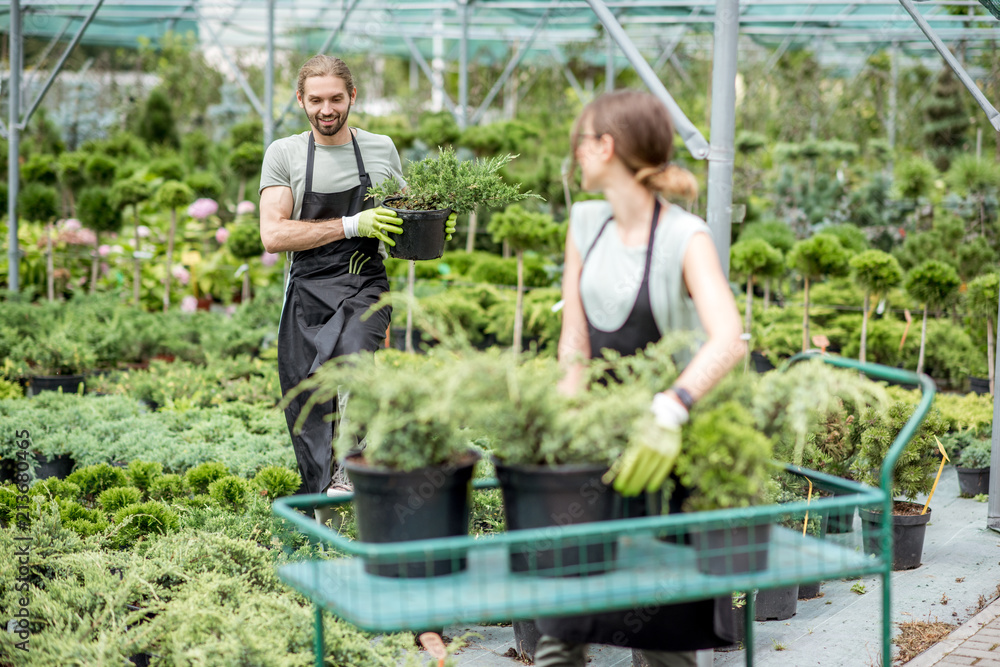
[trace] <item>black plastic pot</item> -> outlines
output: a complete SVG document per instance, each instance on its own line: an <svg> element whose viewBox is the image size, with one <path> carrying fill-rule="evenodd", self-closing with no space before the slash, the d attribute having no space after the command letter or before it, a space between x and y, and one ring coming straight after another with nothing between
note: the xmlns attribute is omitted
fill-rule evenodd
<svg viewBox="0 0 1000 667"><path fill-rule="evenodd" d="M693 530L691 536L696 552L699 571L706 574L721 575L761 571L767 568L770 535L771 529L770 524L751 525L738 524L705 530Z"/></svg>
<svg viewBox="0 0 1000 667"><path fill-rule="evenodd" d="M756 372L763 373L775 369L774 364L763 354L757 351L751 351L751 358Z"/></svg>
<svg viewBox="0 0 1000 667"><path fill-rule="evenodd" d="M470 515L469 502L470 482L478 454L470 452L456 465L426 468L405 472L373 467L366 464L361 454L348 457L344 464L349 478L354 487L354 500L359 540L363 542L384 543L467 535ZM366 561L365 568L368 573L391 577L416 578L447 575L463 570L466 566L465 557L455 557L405 562Z"/></svg>
<svg viewBox="0 0 1000 667"><path fill-rule="evenodd" d="M507 530L516 530L569 525L614 519L614 492L600 480L608 467L600 465L528 466L508 465L495 461L496 471L503 498ZM546 576L570 576L605 572L612 568L616 554L617 540L612 539L556 548L548 539L533 545L515 545L511 547L510 564L512 572L528 573Z"/></svg>
<svg viewBox="0 0 1000 667"><path fill-rule="evenodd" d="M542 634L533 620L521 621L516 620L512 622L514 634L514 648L517 654L517 658L527 664L533 663L538 642Z"/></svg>
<svg viewBox="0 0 1000 667"><path fill-rule="evenodd" d="M813 582L811 583L799 584L798 589L798 600L806 600L815 598L819 596L822 582Z"/></svg>
<svg viewBox="0 0 1000 667"><path fill-rule="evenodd" d="M83 384L82 393L85 393L85 375L56 375L54 376L35 376L28 378L26 389L26 394L30 396L35 395L43 391L61 391L67 394L81 392L80 388Z"/></svg>
<svg viewBox="0 0 1000 667"><path fill-rule="evenodd" d="M451 208L426 211L419 211L393 208L390 204L399 198L389 198L383 203L384 207L395 211L402 220L403 233L392 235L395 246L388 246L390 257L409 260L428 260L440 258L443 254L445 243L445 223L451 212Z"/></svg>
<svg viewBox="0 0 1000 667"><path fill-rule="evenodd" d="M759 590L756 597L755 612L755 620L759 621L780 620L788 619L796 613L799 594L799 586L797 585L772 589Z"/></svg>
<svg viewBox="0 0 1000 667"><path fill-rule="evenodd" d="M68 454L60 455L50 458L35 452L34 456L36 478L40 480L55 477L59 479L65 479L71 472L76 462ZM14 481L14 477L18 470L17 461L10 459L2 459L0 463L0 483L8 481Z"/></svg>
<svg viewBox="0 0 1000 667"><path fill-rule="evenodd" d="M989 493L990 468L968 468L956 467L958 478L960 493L963 497L973 497L977 495Z"/></svg>
<svg viewBox="0 0 1000 667"><path fill-rule="evenodd" d="M734 643L729 645L714 649L720 652L729 652L745 649L746 629L746 610L744 605L738 607L734 605L732 611L734 635ZM757 591L749 591L756 601ZM633 650L633 665L636 665L635 656L636 652Z"/></svg>
<svg viewBox="0 0 1000 667"><path fill-rule="evenodd" d="M969 377L970 387L970 393L983 394L989 394L989 379L971 376Z"/></svg>
<svg viewBox="0 0 1000 667"><path fill-rule="evenodd" d="M837 508L829 510L827 517L826 532L829 534L840 534L852 532L856 508L852 506L847 508Z"/></svg>
<svg viewBox="0 0 1000 667"><path fill-rule="evenodd" d="M890 519L893 541L892 567L893 571L914 569L920 566L923 543L927 524L931 517L931 511L929 507L924 515L893 515ZM882 513L859 508L862 524L864 549L866 554L880 555L879 537L879 524ZM904 503L911 506L923 507L914 503Z"/></svg>

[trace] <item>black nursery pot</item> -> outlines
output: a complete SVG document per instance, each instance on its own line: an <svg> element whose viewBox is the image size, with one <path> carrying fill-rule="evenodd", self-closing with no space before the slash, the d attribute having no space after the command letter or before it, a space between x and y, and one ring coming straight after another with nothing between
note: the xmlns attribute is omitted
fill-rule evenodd
<svg viewBox="0 0 1000 667"><path fill-rule="evenodd" d="M65 394L74 394L78 392L80 385L84 386L85 393L85 375L56 375L54 376L34 376L28 379L26 395L35 395L43 391L61 391Z"/></svg>
<svg viewBox="0 0 1000 667"><path fill-rule="evenodd" d="M450 208L437 210L421 211L398 209L390 205L399 198L389 198L383 203L384 207L394 211L401 218L403 231L392 236L395 246L388 246L389 255L394 258L409 260L430 260L439 258L443 255L445 243L445 223L451 212Z"/></svg>
<svg viewBox="0 0 1000 667"><path fill-rule="evenodd" d="M68 454L57 455L52 458L36 453L32 455L35 461L35 474L37 479L41 480L53 477L64 479L71 473L75 463L74 459ZM18 470L18 461L11 459L2 459L0 463L0 483L14 480Z"/></svg>
<svg viewBox="0 0 1000 667"><path fill-rule="evenodd" d="M990 468L968 468L956 467L958 478L960 493L963 497L973 497L977 495L989 493Z"/></svg>
<svg viewBox="0 0 1000 667"><path fill-rule="evenodd" d="M799 584L791 586L757 591L755 613L755 621L781 620L787 619L796 614L799 594Z"/></svg>
<svg viewBox="0 0 1000 667"><path fill-rule="evenodd" d="M886 523L886 529L892 529L892 569L896 571L913 569L920 566L926 527L931 517L931 508L924 515L892 515ZM879 536L881 513L865 509L859 510L862 521L864 553L869 554L880 555ZM912 506L921 507L913 503L905 503Z"/></svg>
<svg viewBox="0 0 1000 667"><path fill-rule="evenodd" d="M771 524L740 524L735 522L731 525L707 529L695 529L691 531L692 542L696 550L698 569L702 573L720 576L732 574L761 571L767 569Z"/></svg>
<svg viewBox="0 0 1000 667"><path fill-rule="evenodd" d="M601 465L526 466L504 464L496 460L495 467L503 498L507 530L517 530L579 524L614 519L615 493L600 479L608 467ZM596 574L610 570L616 555L616 539L556 548L544 540L537 546L517 545L511 547L510 564L512 571L547 576L570 576L578 574Z"/></svg>
<svg viewBox="0 0 1000 667"><path fill-rule="evenodd" d="M361 455L349 456L344 464L353 487L359 541L375 543L397 542L467 535L470 515L469 496L471 479L478 454L470 451L459 463L449 466L431 467L405 472L373 467L364 463ZM368 573L389 577L420 578L451 574L466 569L465 557L443 558L406 562L365 562L365 568Z"/></svg>

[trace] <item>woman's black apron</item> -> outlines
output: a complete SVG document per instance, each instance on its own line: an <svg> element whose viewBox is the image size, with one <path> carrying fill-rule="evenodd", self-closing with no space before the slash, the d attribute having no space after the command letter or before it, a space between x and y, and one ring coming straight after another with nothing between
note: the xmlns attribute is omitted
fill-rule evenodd
<svg viewBox="0 0 1000 667"><path fill-rule="evenodd" d="M283 396L331 358L365 351L371 353L382 345L391 315L390 307L381 308L364 321L360 317L390 288L376 238L355 238L341 240L293 254L278 333L278 371ZM307 392L296 397L284 411L302 480L299 493L320 493L330 484L332 474L334 425L329 416L336 411L334 400L313 407L300 433L293 433L293 427L309 397ZM320 220L354 215L374 206L374 201L365 197L373 182L366 171L356 137L351 136L359 177L359 186L335 194L312 191L315 143L310 131L303 199L299 220Z"/></svg>
<svg viewBox="0 0 1000 667"><path fill-rule="evenodd" d="M540 632L569 642L608 644L640 649L671 651L689 651L726 646L734 642L731 600L726 597L669 605L646 605L635 609L566 617L537 619ZM655 231L660 216L661 204L657 199L654 208L642 279L633 308L622 326L614 331L599 331L587 317L591 359L599 357L604 349L612 349L624 356L633 355L663 337L654 319L649 293L649 282ZM671 497L669 502L671 514L679 512L687 492L679 488ZM612 218L607 218L583 258L584 265Z"/></svg>

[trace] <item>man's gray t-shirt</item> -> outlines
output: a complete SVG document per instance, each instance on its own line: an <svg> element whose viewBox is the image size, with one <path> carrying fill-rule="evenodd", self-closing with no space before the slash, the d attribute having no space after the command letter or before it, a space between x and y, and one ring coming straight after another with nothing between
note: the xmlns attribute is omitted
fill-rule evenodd
<svg viewBox="0 0 1000 667"><path fill-rule="evenodd" d="M286 186L291 188L294 200L291 219L299 220L305 184L309 135L312 130L277 140L267 148L263 161L259 192L270 186ZM358 186L360 182L352 141L342 145L331 146L316 144L312 188L314 192L325 193L341 192ZM392 176L405 186L399 155L389 137L357 129L356 137L366 170L375 186Z"/></svg>

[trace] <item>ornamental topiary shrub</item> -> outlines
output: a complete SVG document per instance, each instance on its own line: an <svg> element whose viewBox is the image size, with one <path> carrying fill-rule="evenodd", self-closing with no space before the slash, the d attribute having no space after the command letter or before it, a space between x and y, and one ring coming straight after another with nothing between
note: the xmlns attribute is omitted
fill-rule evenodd
<svg viewBox="0 0 1000 667"><path fill-rule="evenodd" d="M149 501L144 503L133 504L122 508L115 513L113 518L114 530L111 536L111 544L116 547L121 548L131 547L138 541L146 538L151 535L159 535L178 531L179 523L177 514L160 501Z"/></svg>
<svg viewBox="0 0 1000 667"><path fill-rule="evenodd" d="M163 467L161 463L157 462L148 462L137 460L132 460L125 471L131 485L139 490L144 494L149 494L152 485L163 473Z"/></svg>
<svg viewBox="0 0 1000 667"><path fill-rule="evenodd" d="M953 267L943 262L935 260L928 260L914 268L907 274L905 287L907 292L923 306L923 313L920 350L916 370L917 374L923 372L926 345L928 312L931 307L943 307L949 304L956 294L961 283L959 276Z"/></svg>
<svg viewBox="0 0 1000 667"><path fill-rule="evenodd" d="M124 471L105 463L99 463L76 470L67 477L67 481L78 485L82 496L91 503L104 491L110 488L128 486L128 480Z"/></svg>
<svg viewBox="0 0 1000 667"><path fill-rule="evenodd" d="M227 467L223 464L218 462L206 462L188 470L185 476L186 481L194 493L199 494L207 493L210 484L215 481L229 474Z"/></svg>
<svg viewBox="0 0 1000 667"><path fill-rule="evenodd" d="M239 477L229 475L213 481L208 487L208 493L221 507L234 511L238 511L244 509L249 499L251 492L249 482Z"/></svg>
<svg viewBox="0 0 1000 667"><path fill-rule="evenodd" d="M252 480L253 483L268 500L272 501L280 497L291 495L295 493L301 485L301 478L298 473L280 466L267 466L259 471Z"/></svg>
<svg viewBox="0 0 1000 667"><path fill-rule="evenodd" d="M101 508L108 514L113 514L124 507L139 503L143 493L138 489L134 487L116 487L105 490L98 496L97 501Z"/></svg>

